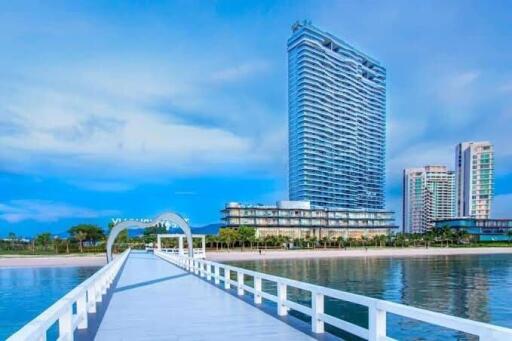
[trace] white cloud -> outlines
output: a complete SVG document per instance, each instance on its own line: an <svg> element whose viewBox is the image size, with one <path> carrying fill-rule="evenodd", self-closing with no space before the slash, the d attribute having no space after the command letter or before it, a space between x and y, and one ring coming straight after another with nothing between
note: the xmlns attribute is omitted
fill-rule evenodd
<svg viewBox="0 0 512 341"><path fill-rule="evenodd" d="M437 81L433 83L435 92L439 101L444 105L449 115L441 116L442 119L452 121L453 124L457 124L461 121L469 118L470 111L477 100L481 98L482 93L477 90L477 82L480 77L480 72L476 71L464 71L456 73L451 73L444 76L440 76Z"/></svg>
<svg viewBox="0 0 512 341"><path fill-rule="evenodd" d="M64 174L86 173L99 176L117 173L151 174L202 173L230 169L235 171L247 167L267 164L280 155L273 145L258 142L258 126L250 132L213 124L195 124L196 117L187 117L179 110L192 108L203 110L201 114L204 118L218 115L224 107L215 107L215 102L197 104L194 95L201 97L202 84L180 83L180 77L167 79L154 71L147 74L136 70L129 76L130 72L115 69L106 74L78 70L66 78L57 72L52 81L47 74L37 74L27 80L0 85L5 91L0 97L0 131L5 132L0 135L0 165L4 170L42 173L57 171ZM252 63L233 69L227 69L217 75L218 79L233 80L264 68L265 63ZM164 102L178 107L162 113L154 104ZM273 134L275 127L271 125L265 133ZM212 93L205 93L203 97L213 97ZM237 110L239 119L244 116Z"/></svg>
<svg viewBox="0 0 512 341"><path fill-rule="evenodd" d="M87 180L85 181L70 181L70 183L76 187L88 190L100 192L123 192L131 190L135 187L130 184L121 182L111 181L97 181Z"/></svg>
<svg viewBox="0 0 512 341"><path fill-rule="evenodd" d="M17 223L22 221L31 220L39 222L54 222L61 219L74 218L97 218L107 216L119 215L119 211L115 210L95 210L83 207L75 206L64 203L42 200L23 199L25 200L13 200L8 202L0 203L0 219L12 223Z"/></svg>
<svg viewBox="0 0 512 341"><path fill-rule="evenodd" d="M232 82L241 80L260 73L267 71L269 67L268 63L261 61L256 61L237 65L227 68L219 70L213 73L211 77L212 81L219 82Z"/></svg>

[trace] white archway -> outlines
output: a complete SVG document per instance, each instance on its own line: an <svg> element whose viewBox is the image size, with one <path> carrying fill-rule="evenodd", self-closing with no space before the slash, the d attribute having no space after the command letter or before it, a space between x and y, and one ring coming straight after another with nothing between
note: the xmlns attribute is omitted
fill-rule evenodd
<svg viewBox="0 0 512 341"><path fill-rule="evenodd" d="M183 255L184 253L184 247L183 238L186 237L184 234L157 234L157 250L161 251L162 250L162 246L161 241L163 238L177 238L178 240L178 254ZM192 239L196 238L200 238L201 240L201 250L200 257L205 259L206 255L206 235L204 234L192 234ZM194 251L194 256L195 258L197 254L196 252L198 251Z"/></svg>
<svg viewBox="0 0 512 341"><path fill-rule="evenodd" d="M124 221L120 223L115 225L112 229L109 235L107 242L107 259L109 263L112 259L112 248L113 244L119 233L126 229L130 229L152 227L160 223L166 222L170 222L178 226L185 234L187 239L189 256L193 258L193 249L191 229L188 223L179 215L175 213L171 212L167 212L160 215L150 222L143 222L132 220Z"/></svg>

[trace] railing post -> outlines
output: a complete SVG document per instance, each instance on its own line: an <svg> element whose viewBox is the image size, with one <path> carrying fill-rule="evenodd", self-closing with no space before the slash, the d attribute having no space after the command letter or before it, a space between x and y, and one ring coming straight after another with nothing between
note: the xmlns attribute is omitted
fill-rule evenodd
<svg viewBox="0 0 512 341"><path fill-rule="evenodd" d="M80 329L86 329L88 326L88 317L87 306L86 295L85 293L77 299L77 315L80 322L78 324L77 328Z"/></svg>
<svg viewBox="0 0 512 341"><path fill-rule="evenodd" d="M101 282L101 278L98 278L94 284L95 289L94 290L95 294L95 298L96 302L102 302L102 293Z"/></svg>
<svg viewBox="0 0 512 341"><path fill-rule="evenodd" d="M242 272L238 271L237 274L237 284L238 282L237 289L237 294L240 296L244 295L244 275Z"/></svg>
<svg viewBox="0 0 512 341"><path fill-rule="evenodd" d="M287 299L287 285L284 283L278 282L277 285L278 293L277 291L278 297L277 308L277 312L279 316L283 316L287 315L287 308L285 304L285 302Z"/></svg>
<svg viewBox="0 0 512 341"><path fill-rule="evenodd" d="M321 319L319 315L324 313L324 295L318 292L311 292L312 300L312 333L324 333L324 323Z"/></svg>
<svg viewBox="0 0 512 341"><path fill-rule="evenodd" d="M91 313L96 313L96 295L94 285L93 285L87 290L87 294L88 312Z"/></svg>
<svg viewBox="0 0 512 341"><path fill-rule="evenodd" d="M379 308L377 304L373 304L369 306L369 341L376 341L381 340L385 338L387 333L386 328L386 311Z"/></svg>
<svg viewBox="0 0 512 341"><path fill-rule="evenodd" d="M67 310L60 316L58 321L59 329L59 339L64 340L73 340L73 335L72 314L72 310L70 305Z"/></svg>
<svg viewBox="0 0 512 341"><path fill-rule="evenodd" d="M230 270L226 268L225 267L224 276L224 288L226 289L230 289Z"/></svg>
<svg viewBox="0 0 512 341"><path fill-rule="evenodd" d="M215 283L216 285L220 284L220 267L217 265L214 266L215 276L214 274L215 279Z"/></svg>
<svg viewBox="0 0 512 341"><path fill-rule="evenodd" d="M205 274L206 270L205 272L206 265L200 261L199 260L200 272L200 277L205 277Z"/></svg>
<svg viewBox="0 0 512 341"><path fill-rule="evenodd" d="M254 303L257 304L261 304L262 302L262 298L261 294L262 290L262 279L259 277L254 277L254 291L255 289L254 296Z"/></svg>
<svg viewBox="0 0 512 341"><path fill-rule="evenodd" d="M209 263L207 263L207 280L210 281L211 279L211 264Z"/></svg>

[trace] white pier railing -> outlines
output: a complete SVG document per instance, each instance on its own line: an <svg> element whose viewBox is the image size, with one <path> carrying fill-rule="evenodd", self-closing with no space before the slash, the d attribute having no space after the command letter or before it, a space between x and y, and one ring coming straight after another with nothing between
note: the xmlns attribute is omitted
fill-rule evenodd
<svg viewBox="0 0 512 341"><path fill-rule="evenodd" d="M162 249L158 250L168 254L180 255L184 255L184 251L179 249L180 248L160 248ZM205 251L201 248L193 248L194 258L205 259L206 255ZM154 251L158 251L156 248L152 250Z"/></svg>
<svg viewBox="0 0 512 341"><path fill-rule="evenodd" d="M223 281L225 290L234 286L239 296L243 296L247 291L253 294L255 304L261 304L263 298L275 302L277 306L277 314L281 316L287 315L290 309L298 311L311 317L312 323L312 333L323 333L325 324L331 325L349 333L371 341L382 340L394 340L387 336L387 314L389 313L457 331L478 336L480 340L512 341L512 329L453 316L405 305L346 292L285 278L209 261L191 258L181 255L163 253L155 250L156 255L178 266L205 278L209 281L213 280L217 286ZM325 296L339 300L353 303L367 307L369 312L368 329L362 327L328 314L324 310ZM311 307L287 299L287 288L295 288L311 293ZM267 292L263 291L262 280L275 283L277 287L277 296ZM253 287L244 283L246 277L253 278ZM231 280L231 273L236 273L236 280Z"/></svg>
<svg viewBox="0 0 512 341"><path fill-rule="evenodd" d="M10 341L41 340L46 340L47 332L58 320L58 340L73 340L73 334L76 329L86 329L88 326L88 313L96 313L96 303L102 301L102 296L106 293L128 256L130 250L128 249L109 263L104 266L89 278L76 287L31 321L6 340Z"/></svg>

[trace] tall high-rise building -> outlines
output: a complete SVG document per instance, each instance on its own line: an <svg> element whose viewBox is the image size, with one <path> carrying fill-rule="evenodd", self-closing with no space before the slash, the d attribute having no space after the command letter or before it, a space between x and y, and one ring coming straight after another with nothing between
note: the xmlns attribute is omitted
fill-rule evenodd
<svg viewBox="0 0 512 341"><path fill-rule="evenodd" d="M480 142L465 142L459 143L456 147L455 165L456 169L457 203L457 215L461 217L471 217L485 219L489 218L492 204L494 175L494 166L493 147L491 143L486 141Z"/></svg>
<svg viewBox="0 0 512 341"><path fill-rule="evenodd" d="M386 96L386 70L379 62L351 46L342 40L313 26L309 21L295 23L292 27L293 32L288 42L289 150L289 195L291 200L308 200L313 206L336 207L354 209L383 209L384 205Z"/></svg>
<svg viewBox="0 0 512 341"><path fill-rule="evenodd" d="M404 170L404 180L403 184L404 188L403 203L403 226L404 232L413 233L422 233L432 228L436 219L444 219L453 218L456 212L455 197L455 173L442 166L426 166L422 168L412 168Z"/></svg>

